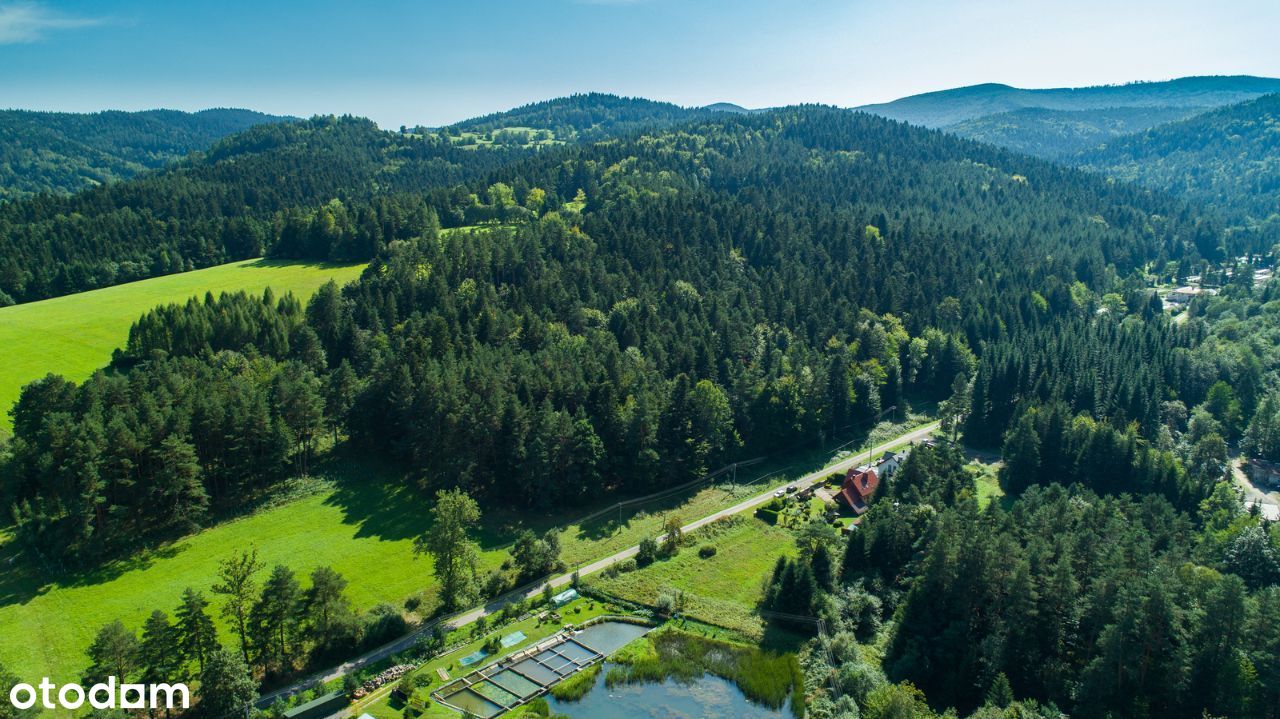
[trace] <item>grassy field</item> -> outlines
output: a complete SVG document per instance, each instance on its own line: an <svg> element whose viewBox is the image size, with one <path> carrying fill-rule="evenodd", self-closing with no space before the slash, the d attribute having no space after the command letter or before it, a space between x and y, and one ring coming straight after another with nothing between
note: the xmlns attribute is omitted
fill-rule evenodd
<svg viewBox="0 0 1280 719"><path fill-rule="evenodd" d="M10 425L8 410L17 399L22 386L51 372L79 382L109 362L113 350L125 343L130 325L144 312L160 304L179 302L200 294L242 290L258 293L269 286L279 294L290 292L305 299L331 278L342 284L357 277L364 266L249 260L171 275L0 309L0 383L0 434L8 433Z"/></svg>
<svg viewBox="0 0 1280 719"><path fill-rule="evenodd" d="M256 547L267 566L283 563L304 574L323 562L332 566L349 580L348 595L361 611L385 600L399 605L408 595L427 589L426 604L433 607L433 581L429 558L413 556L413 539L427 527L428 506L414 492L379 483L367 467L340 463L327 469L339 480L337 486L212 528L136 558L89 573L59 575L49 583L18 562L8 565L13 549L0 544L0 566L18 567L0 573L0 662L23 676L49 676L59 682L75 680L87 662L83 654L99 627L115 618L136 629L154 608L172 613L185 586L202 590L217 605L217 598L208 593L220 561L239 548ZM507 552L487 547L481 556L484 571L499 565Z"/></svg>
<svg viewBox="0 0 1280 719"><path fill-rule="evenodd" d="M752 517L741 516L721 527L710 526L689 536L691 540L675 557L658 561L647 567L608 578L602 576L591 580L593 585L616 597L651 605L664 590L673 589L684 592L686 603L684 614L693 619L730 628L749 638L761 639L764 626L754 611L761 595L762 588L779 556L794 556L796 550L793 535ZM704 545L714 545L716 555L703 559L697 550Z"/></svg>

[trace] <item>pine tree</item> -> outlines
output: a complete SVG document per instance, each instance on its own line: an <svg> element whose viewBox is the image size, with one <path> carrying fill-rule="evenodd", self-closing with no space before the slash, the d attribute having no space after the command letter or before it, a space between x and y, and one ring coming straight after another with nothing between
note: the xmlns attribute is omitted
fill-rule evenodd
<svg viewBox="0 0 1280 719"><path fill-rule="evenodd" d="M258 660L263 667L287 672L293 668L295 644L299 636L303 596L301 588L293 571L284 565L276 565L264 583L261 595L250 612L250 636L252 645L256 648Z"/></svg>
<svg viewBox="0 0 1280 719"><path fill-rule="evenodd" d="M201 593L188 587L183 593L180 605L175 613L175 628L179 650L185 662L195 662L199 671L203 673L208 654L217 647L216 629L212 619L207 612L208 603Z"/></svg>

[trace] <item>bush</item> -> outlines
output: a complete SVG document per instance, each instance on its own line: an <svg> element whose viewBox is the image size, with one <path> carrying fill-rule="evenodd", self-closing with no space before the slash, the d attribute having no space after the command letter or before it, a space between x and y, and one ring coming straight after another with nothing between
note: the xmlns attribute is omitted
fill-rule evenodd
<svg viewBox="0 0 1280 719"><path fill-rule="evenodd" d="M411 672L402 677L397 687L402 692L410 698L419 686L419 678L415 673Z"/></svg>
<svg viewBox="0 0 1280 719"><path fill-rule="evenodd" d="M755 516L765 522L771 525L776 525L778 521L779 511L774 509L762 507L756 511Z"/></svg>
<svg viewBox="0 0 1280 719"><path fill-rule="evenodd" d="M617 563L617 571L625 573L634 571L639 567L635 558L630 558Z"/></svg>
<svg viewBox="0 0 1280 719"><path fill-rule="evenodd" d="M363 639L362 644L366 647L376 647L404 634L407 630L407 624L398 609L389 603L381 603L373 608L360 619L363 630Z"/></svg>
<svg viewBox="0 0 1280 719"><path fill-rule="evenodd" d="M493 570L487 576L484 582L482 591L486 598L495 598L505 593L512 588L508 576L505 572L498 570Z"/></svg>
<svg viewBox="0 0 1280 719"><path fill-rule="evenodd" d="M644 567L654 562L658 557L659 549L656 541L651 538L645 538L640 542L635 560L638 566Z"/></svg>
<svg viewBox="0 0 1280 719"><path fill-rule="evenodd" d="M718 551L716 545L702 545L698 551L699 557L703 559L707 559L716 555Z"/></svg>

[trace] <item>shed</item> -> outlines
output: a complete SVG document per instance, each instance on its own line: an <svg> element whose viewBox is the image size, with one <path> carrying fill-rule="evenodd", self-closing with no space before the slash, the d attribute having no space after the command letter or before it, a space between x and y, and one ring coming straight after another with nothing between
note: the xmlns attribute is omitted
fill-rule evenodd
<svg viewBox="0 0 1280 719"><path fill-rule="evenodd" d="M342 690L320 696L306 703L290 709L284 713L285 719L321 719L336 713L351 702L348 697Z"/></svg>

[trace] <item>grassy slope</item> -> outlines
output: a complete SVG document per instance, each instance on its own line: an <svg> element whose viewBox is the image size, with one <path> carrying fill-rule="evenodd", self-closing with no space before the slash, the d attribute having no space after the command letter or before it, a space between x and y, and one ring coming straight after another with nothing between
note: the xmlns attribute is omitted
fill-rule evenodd
<svg viewBox="0 0 1280 719"><path fill-rule="evenodd" d="M267 566L282 562L302 574L325 562L349 579L348 594L360 611L383 601L397 602L433 584L429 558L413 556L413 539L427 528L427 505L414 492L370 479L378 468L335 461L328 469L338 486L238 520L224 523L141 556L91 573L59 575L49 584L30 571L5 569L0 578L0 662L24 676L49 676L59 682L72 681L87 662L83 654L99 627L116 617L135 629L155 607L172 613L185 586L202 590L218 607L220 600L208 592L220 561L239 548L256 547ZM506 553L487 544L481 557L484 571L499 565ZM0 566L6 566L12 550L0 544ZM218 619L225 639L231 639L225 623ZM426 603L434 607L433 595Z"/></svg>
<svg viewBox="0 0 1280 719"><path fill-rule="evenodd" d="M8 410L17 399L22 386L53 371L78 382L109 362L113 349L124 345L129 327L144 312L160 304L182 302L192 296L227 291L244 290L259 293L270 285L279 295L289 291L305 299L331 278L342 284L358 276L363 266L248 260L200 270L161 277L0 309L0 386L0 434L8 433L10 425Z"/></svg>
<svg viewBox="0 0 1280 719"><path fill-rule="evenodd" d="M672 558L656 562L648 567L613 577L592 579L594 585L613 595L645 604L653 604L663 589L672 588L684 591L686 599L685 614L691 618L736 630L749 637L760 638L764 627L754 613L763 585L780 555L794 556L795 546L792 534L751 517L743 517L728 529L712 533L700 532L690 535L693 541ZM716 545L717 553L706 560L699 556L698 547L705 544Z"/></svg>

